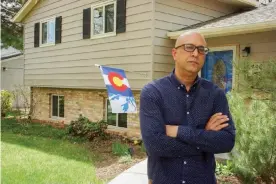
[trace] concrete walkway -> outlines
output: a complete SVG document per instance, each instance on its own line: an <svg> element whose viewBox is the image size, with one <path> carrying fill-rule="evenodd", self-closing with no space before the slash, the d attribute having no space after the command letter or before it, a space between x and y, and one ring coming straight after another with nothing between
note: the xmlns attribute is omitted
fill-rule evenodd
<svg viewBox="0 0 276 184"><path fill-rule="evenodd" d="M118 176L109 182L108 184L146 184L148 183L147 172L147 159L145 159L145 160L133 166L127 170L118 175Z"/></svg>
<svg viewBox="0 0 276 184"><path fill-rule="evenodd" d="M145 160L133 166L127 170L118 175L118 176L109 182L108 184L146 184L148 183L147 172L147 159L145 159ZM230 158L229 157L227 153L223 153L225 154L217 154L215 155L216 159L221 159L225 160Z"/></svg>

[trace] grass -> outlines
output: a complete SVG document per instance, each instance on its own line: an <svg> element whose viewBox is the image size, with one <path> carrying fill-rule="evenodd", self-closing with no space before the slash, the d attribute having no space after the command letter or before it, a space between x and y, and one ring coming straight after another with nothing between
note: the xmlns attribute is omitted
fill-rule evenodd
<svg viewBox="0 0 276 184"><path fill-rule="evenodd" d="M100 155L94 155L88 147L87 142L72 139L66 135L66 130L53 128L49 126L45 126L38 124L31 124L23 125L18 123L13 119L3 119L1 125L1 140L2 152L1 156L2 162L2 184L27 184L32 183L47 184L51 183L52 184L83 184L100 184L105 183L96 178L93 164L96 160L100 159Z"/></svg>

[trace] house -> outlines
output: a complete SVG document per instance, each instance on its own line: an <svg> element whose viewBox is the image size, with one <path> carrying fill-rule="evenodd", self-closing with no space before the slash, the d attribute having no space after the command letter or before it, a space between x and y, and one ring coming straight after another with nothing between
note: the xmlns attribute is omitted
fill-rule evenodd
<svg viewBox="0 0 276 184"><path fill-rule="evenodd" d="M206 37L212 52L218 51L223 53L215 53L216 56L221 58L220 64L216 65L216 69L231 66L231 60L240 58L243 50L248 54L250 49L249 57L257 59L264 59L270 56L276 56L276 34L275 3L265 6L254 0L142 0L29 0L15 16L12 21L24 23L24 64L25 68L24 79L25 84L31 87L33 101L39 101L39 105L33 114L33 118L43 120L69 123L81 114L94 121L106 119L110 125L109 130L118 131L129 136L140 136L139 121L138 114L112 114L103 80L99 70L94 64L104 65L124 69L139 107L139 96L141 88L148 82L166 75L173 70L174 64L171 53L176 37L183 32L192 29L196 29L202 32ZM229 74L226 83L222 80L222 85L227 90L231 89L233 81L232 68L226 70ZM207 65L199 75L209 78L208 68L214 65ZM225 65L223 55L225 55L229 65ZM211 57L206 59L214 63L214 59Z"/></svg>
<svg viewBox="0 0 276 184"><path fill-rule="evenodd" d="M4 48L2 48L2 42L1 45L1 90L7 90L11 92L13 92L24 85L24 80L23 82L24 76L24 57L22 52L12 47ZM13 108L23 108L24 104L24 100L18 95L17 95L14 100L13 104Z"/></svg>

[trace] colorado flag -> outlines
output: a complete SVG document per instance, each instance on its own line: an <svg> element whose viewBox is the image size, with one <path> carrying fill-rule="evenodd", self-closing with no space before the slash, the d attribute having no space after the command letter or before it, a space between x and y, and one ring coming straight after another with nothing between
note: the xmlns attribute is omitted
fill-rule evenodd
<svg viewBox="0 0 276 184"><path fill-rule="evenodd" d="M136 103L134 98L129 84L125 74L124 70L120 69L107 67L103 66L99 66L106 86L108 94L108 97L111 105L112 111L112 113L136 113L137 111Z"/></svg>

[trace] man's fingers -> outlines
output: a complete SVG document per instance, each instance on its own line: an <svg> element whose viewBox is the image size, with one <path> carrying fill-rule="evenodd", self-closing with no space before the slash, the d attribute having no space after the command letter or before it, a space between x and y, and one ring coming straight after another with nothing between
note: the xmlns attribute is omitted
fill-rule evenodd
<svg viewBox="0 0 276 184"><path fill-rule="evenodd" d="M214 123L222 119L227 119L229 117L225 115L219 115L221 116L217 116L213 119L213 123Z"/></svg>
<svg viewBox="0 0 276 184"><path fill-rule="evenodd" d="M215 128L216 127L222 124L223 123L227 122L228 120L229 122L229 118L224 118L226 117L219 119L214 123Z"/></svg>
<svg viewBox="0 0 276 184"><path fill-rule="evenodd" d="M230 119L226 117L228 116L223 116L219 117L216 117L213 121L215 122L210 122L209 129L213 130L217 128L216 127L222 124L223 123L227 122L227 121Z"/></svg>
<svg viewBox="0 0 276 184"><path fill-rule="evenodd" d="M219 120L229 118L225 115L217 115L219 116L215 116L209 123L211 124L209 125L216 124L217 120L218 122ZM216 126L218 125L214 125Z"/></svg>
<svg viewBox="0 0 276 184"><path fill-rule="evenodd" d="M212 124L217 120L217 118L221 117L223 115L221 113L217 113L213 115L210 119L208 123L211 125Z"/></svg>
<svg viewBox="0 0 276 184"><path fill-rule="evenodd" d="M222 113L215 113L215 114L211 116L210 121L211 121L216 117L220 115L222 115Z"/></svg>
<svg viewBox="0 0 276 184"><path fill-rule="evenodd" d="M223 123L225 124L222 124L216 127L215 130L218 131L230 125L227 123Z"/></svg>

